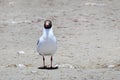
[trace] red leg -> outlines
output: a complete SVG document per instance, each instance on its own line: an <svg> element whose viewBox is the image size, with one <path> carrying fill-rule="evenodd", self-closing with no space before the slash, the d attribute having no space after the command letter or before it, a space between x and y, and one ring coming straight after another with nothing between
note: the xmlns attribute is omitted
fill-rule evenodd
<svg viewBox="0 0 120 80"><path fill-rule="evenodd" d="M43 55L43 67L45 67L45 57Z"/></svg>
<svg viewBox="0 0 120 80"><path fill-rule="evenodd" d="M52 64L53 58L51 55L51 67L52 69Z"/></svg>

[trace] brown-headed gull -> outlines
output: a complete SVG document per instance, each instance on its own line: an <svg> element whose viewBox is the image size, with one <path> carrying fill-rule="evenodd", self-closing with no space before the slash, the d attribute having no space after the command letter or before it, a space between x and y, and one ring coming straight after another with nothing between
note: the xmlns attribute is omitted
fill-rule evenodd
<svg viewBox="0 0 120 80"><path fill-rule="evenodd" d="M50 68L54 68L52 67L53 55L56 51L57 49L57 41L55 36L53 32L52 23L50 20L45 20L44 22L43 33L41 37L39 39L37 43L37 51L43 58L43 68L46 68L45 61L45 56L51 56L51 60L50 58L51 61L51 64Z"/></svg>

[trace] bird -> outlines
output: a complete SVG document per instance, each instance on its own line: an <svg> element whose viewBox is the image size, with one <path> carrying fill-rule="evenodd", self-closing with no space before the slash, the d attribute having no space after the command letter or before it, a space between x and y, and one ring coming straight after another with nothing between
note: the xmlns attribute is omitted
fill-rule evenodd
<svg viewBox="0 0 120 80"><path fill-rule="evenodd" d="M45 20L44 23L43 31L42 36L38 39L37 46L37 52L40 53L38 54L42 56L43 60L43 68L44 68L48 67L45 65L45 56L50 56L51 58L50 57L51 62L50 60L51 63L50 68L53 68L52 64L53 60L53 56L55 53L57 49L57 41L53 31L52 25L52 21L50 20Z"/></svg>

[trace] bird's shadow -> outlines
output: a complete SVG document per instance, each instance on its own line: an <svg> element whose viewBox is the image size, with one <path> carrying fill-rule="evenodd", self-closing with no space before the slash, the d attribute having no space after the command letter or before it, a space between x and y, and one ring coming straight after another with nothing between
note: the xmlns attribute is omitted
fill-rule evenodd
<svg viewBox="0 0 120 80"><path fill-rule="evenodd" d="M44 66L46 67L38 67L38 69L43 69L50 70L54 70L58 69L58 66L54 67L50 67Z"/></svg>

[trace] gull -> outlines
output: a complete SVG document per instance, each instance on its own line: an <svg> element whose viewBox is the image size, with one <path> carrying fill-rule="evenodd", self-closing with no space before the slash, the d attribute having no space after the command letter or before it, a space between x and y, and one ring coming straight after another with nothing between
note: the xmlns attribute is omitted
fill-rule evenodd
<svg viewBox="0 0 120 80"><path fill-rule="evenodd" d="M43 31L42 35L39 39L37 43L37 51L43 58L43 68L46 68L45 61L45 56L50 56L51 58L50 57L51 63L51 64L50 68L54 68L52 66L53 58L53 54L56 52L57 48L57 41L53 31L52 24L53 23L49 20L45 20L44 23Z"/></svg>

